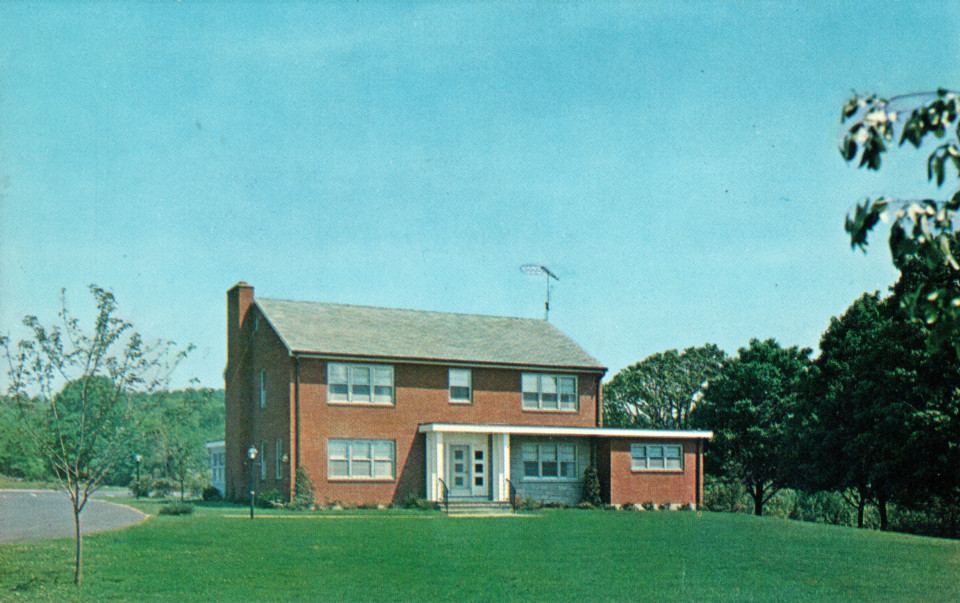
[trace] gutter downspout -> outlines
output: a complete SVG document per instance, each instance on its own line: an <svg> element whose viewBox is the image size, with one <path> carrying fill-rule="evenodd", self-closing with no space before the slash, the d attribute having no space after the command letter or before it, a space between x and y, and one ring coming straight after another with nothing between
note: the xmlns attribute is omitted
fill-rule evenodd
<svg viewBox="0 0 960 603"><path fill-rule="evenodd" d="M300 449L300 368L299 357L295 355L293 356L295 367L295 385L294 400L295 404L294 429L294 450L293 459L294 481L297 469L299 469Z"/></svg>
<svg viewBox="0 0 960 603"><path fill-rule="evenodd" d="M702 441L697 439L696 470L696 474L695 478L696 482L695 489L695 500L698 510L702 504L702 494L701 490L702 472Z"/></svg>

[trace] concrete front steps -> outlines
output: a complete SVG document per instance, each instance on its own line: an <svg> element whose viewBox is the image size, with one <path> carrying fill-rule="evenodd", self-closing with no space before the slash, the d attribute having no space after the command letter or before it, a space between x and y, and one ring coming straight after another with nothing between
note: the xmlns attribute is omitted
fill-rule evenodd
<svg viewBox="0 0 960 603"><path fill-rule="evenodd" d="M447 505L441 504L441 509L451 516L494 516L513 515L514 511L509 502L503 501L494 501L471 499L451 499Z"/></svg>

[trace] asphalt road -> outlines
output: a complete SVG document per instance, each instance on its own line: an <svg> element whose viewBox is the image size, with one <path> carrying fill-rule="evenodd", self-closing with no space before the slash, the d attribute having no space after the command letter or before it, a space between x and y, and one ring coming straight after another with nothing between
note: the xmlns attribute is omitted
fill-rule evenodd
<svg viewBox="0 0 960 603"><path fill-rule="evenodd" d="M72 508L66 493L52 491L0 490L0 544L4 544L61 538L74 536L74 528ZM81 532L85 534L124 527L141 523L147 516L143 513L128 506L91 498L81 513Z"/></svg>

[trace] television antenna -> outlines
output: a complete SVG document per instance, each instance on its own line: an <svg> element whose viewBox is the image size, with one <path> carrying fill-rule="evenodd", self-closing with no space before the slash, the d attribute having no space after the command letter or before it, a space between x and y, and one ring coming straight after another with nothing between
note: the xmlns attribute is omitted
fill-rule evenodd
<svg viewBox="0 0 960 603"><path fill-rule="evenodd" d="M520 267L521 271L527 274L534 275L544 275L545 277L546 292L545 307L545 320L549 320L550 298L550 278L559 281L559 278L554 274L545 266L537 264L525 264Z"/></svg>

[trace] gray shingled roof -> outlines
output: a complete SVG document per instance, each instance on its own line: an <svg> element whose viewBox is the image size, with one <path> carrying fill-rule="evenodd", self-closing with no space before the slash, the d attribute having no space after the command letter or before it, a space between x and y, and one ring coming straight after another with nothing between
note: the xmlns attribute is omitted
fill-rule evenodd
<svg viewBox="0 0 960 603"><path fill-rule="evenodd" d="M589 368L604 369L600 363L550 323L543 320L380 308L339 304L256 298L255 302L291 351L332 355L404 358L479 363Z"/></svg>

